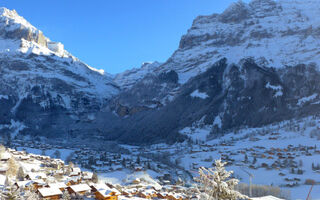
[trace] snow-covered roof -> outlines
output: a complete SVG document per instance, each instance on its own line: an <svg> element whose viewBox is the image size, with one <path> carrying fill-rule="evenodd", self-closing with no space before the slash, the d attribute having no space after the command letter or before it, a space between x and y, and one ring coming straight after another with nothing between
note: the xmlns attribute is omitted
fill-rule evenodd
<svg viewBox="0 0 320 200"><path fill-rule="evenodd" d="M10 159L11 158L11 154L10 153L6 151L7 152L2 153L0 157L2 159Z"/></svg>
<svg viewBox="0 0 320 200"><path fill-rule="evenodd" d="M51 187L47 188L42 188L38 189L39 193L44 197L59 195L62 195L62 193L60 189L55 187L51 188Z"/></svg>
<svg viewBox="0 0 320 200"><path fill-rule="evenodd" d="M73 168L72 167L72 171L76 173L81 173L81 169L77 167Z"/></svg>
<svg viewBox="0 0 320 200"><path fill-rule="evenodd" d="M107 185L103 184L92 184L92 186L94 186L100 194L104 196L104 197L108 197L112 195L109 194L113 192L116 194L114 195L119 195L121 194L117 189L108 187Z"/></svg>
<svg viewBox="0 0 320 200"><path fill-rule="evenodd" d="M25 187L29 186L34 182L30 180L26 180L28 181L19 181L15 183L19 186L17 187Z"/></svg>
<svg viewBox="0 0 320 200"><path fill-rule="evenodd" d="M270 195L268 196L253 198L250 199L254 200L283 200L285 199L281 199Z"/></svg>
<svg viewBox="0 0 320 200"><path fill-rule="evenodd" d="M31 180L36 179L42 178L46 178L47 176L45 173L41 172L31 172L26 175L29 176Z"/></svg>
<svg viewBox="0 0 320 200"><path fill-rule="evenodd" d="M73 185L69 187L75 192L77 192L88 191L92 189L88 186L90 185L84 184L80 184L76 185Z"/></svg>

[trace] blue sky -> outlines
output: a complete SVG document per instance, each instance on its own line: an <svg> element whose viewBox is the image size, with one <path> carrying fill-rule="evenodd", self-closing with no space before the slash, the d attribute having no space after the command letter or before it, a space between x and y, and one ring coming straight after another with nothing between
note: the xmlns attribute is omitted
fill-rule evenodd
<svg viewBox="0 0 320 200"><path fill-rule="evenodd" d="M187 29L191 26L193 20L196 16L222 12L227 6L236 0L89 0L9 0L1 0L0 7L6 7L10 9L16 9L18 13L24 17L36 27L43 31L45 35L54 41L59 41L63 43L68 51L88 64L96 68L103 69L107 72L114 74L135 67L140 67L141 63L145 61L158 61L163 62L167 60L170 56L178 47L181 36L186 33Z"/></svg>

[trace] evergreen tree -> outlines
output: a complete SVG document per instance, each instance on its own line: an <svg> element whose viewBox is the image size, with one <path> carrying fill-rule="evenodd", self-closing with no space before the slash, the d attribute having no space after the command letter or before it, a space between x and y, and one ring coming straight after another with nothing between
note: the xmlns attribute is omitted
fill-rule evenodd
<svg viewBox="0 0 320 200"><path fill-rule="evenodd" d="M23 181L25 176L24 173L23 168L20 166L18 170L17 176L17 180L22 181Z"/></svg>
<svg viewBox="0 0 320 200"><path fill-rule="evenodd" d="M92 176L92 182L94 183L98 183L98 176L96 172L94 172Z"/></svg>
<svg viewBox="0 0 320 200"><path fill-rule="evenodd" d="M61 155L60 151L56 150L53 155L54 158L60 159Z"/></svg>
<svg viewBox="0 0 320 200"><path fill-rule="evenodd" d="M255 158L254 156L253 163L251 164L256 164L257 160L256 156Z"/></svg>
<svg viewBox="0 0 320 200"><path fill-rule="evenodd" d="M224 166L228 163L223 162L220 160L216 160L215 163L215 168L211 168L207 169L203 167L199 168L199 173L200 177L196 180L200 183L199 188L200 186L199 192L202 191L201 194L201 199L208 200L231 200L244 199L248 199L248 197L244 195L243 195L239 192L234 190L234 187L238 184L239 180L230 178L230 177L233 172L231 171L226 171Z"/></svg>
<svg viewBox="0 0 320 200"><path fill-rule="evenodd" d="M141 160L140 161L140 156L138 155L136 162L138 164L140 164Z"/></svg>

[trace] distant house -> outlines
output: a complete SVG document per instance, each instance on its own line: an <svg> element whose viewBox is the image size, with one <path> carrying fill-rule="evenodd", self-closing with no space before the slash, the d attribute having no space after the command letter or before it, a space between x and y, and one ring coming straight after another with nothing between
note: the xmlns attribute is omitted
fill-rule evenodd
<svg viewBox="0 0 320 200"><path fill-rule="evenodd" d="M47 175L43 172L31 172L29 173L24 177L28 180L42 179L46 179L47 177Z"/></svg>
<svg viewBox="0 0 320 200"><path fill-rule="evenodd" d="M61 199L62 195L62 191L58 188L54 187L53 188L49 187L50 188L42 188L38 189L38 191L41 197L45 199Z"/></svg>
<svg viewBox="0 0 320 200"><path fill-rule="evenodd" d="M83 172L82 175L82 179L85 180L92 180L93 174L92 172Z"/></svg>
<svg viewBox="0 0 320 200"><path fill-rule="evenodd" d="M9 152L5 152L1 155L1 159L0 160L3 161L7 161L11 158L11 154Z"/></svg>
<svg viewBox="0 0 320 200"><path fill-rule="evenodd" d="M72 177L68 177L66 181L66 185L69 186L79 184L81 181L82 180L80 176L74 176Z"/></svg>
<svg viewBox="0 0 320 200"><path fill-rule="evenodd" d="M18 189L22 189L27 190L32 187L33 187L33 181L29 180L25 181L19 181L14 184Z"/></svg>
<svg viewBox="0 0 320 200"><path fill-rule="evenodd" d="M143 198L147 199L151 199L152 198L152 194L145 191L141 191L139 192L138 192L137 196Z"/></svg>
<svg viewBox="0 0 320 200"><path fill-rule="evenodd" d="M183 197L180 195L175 193L171 193L167 195L166 198L166 199L171 200L183 200Z"/></svg>
<svg viewBox="0 0 320 200"><path fill-rule="evenodd" d="M7 167L1 167L0 169L0 173L1 175L5 175L8 169Z"/></svg>
<svg viewBox="0 0 320 200"><path fill-rule="evenodd" d="M113 190L106 188L101 189L103 188L99 189L95 192L96 199L101 200L118 200L118 195L119 197L120 193L114 190Z"/></svg>
<svg viewBox="0 0 320 200"><path fill-rule="evenodd" d="M73 168L72 167L72 171L69 176L79 176L81 173L81 169L77 167Z"/></svg>

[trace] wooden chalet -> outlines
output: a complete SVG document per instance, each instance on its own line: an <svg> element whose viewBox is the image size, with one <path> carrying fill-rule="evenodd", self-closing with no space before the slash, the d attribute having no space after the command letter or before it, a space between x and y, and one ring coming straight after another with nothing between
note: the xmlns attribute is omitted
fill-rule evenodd
<svg viewBox="0 0 320 200"><path fill-rule="evenodd" d="M121 194L113 190L105 189L98 189L95 193L95 195L96 199L101 200L118 200L118 196Z"/></svg>

